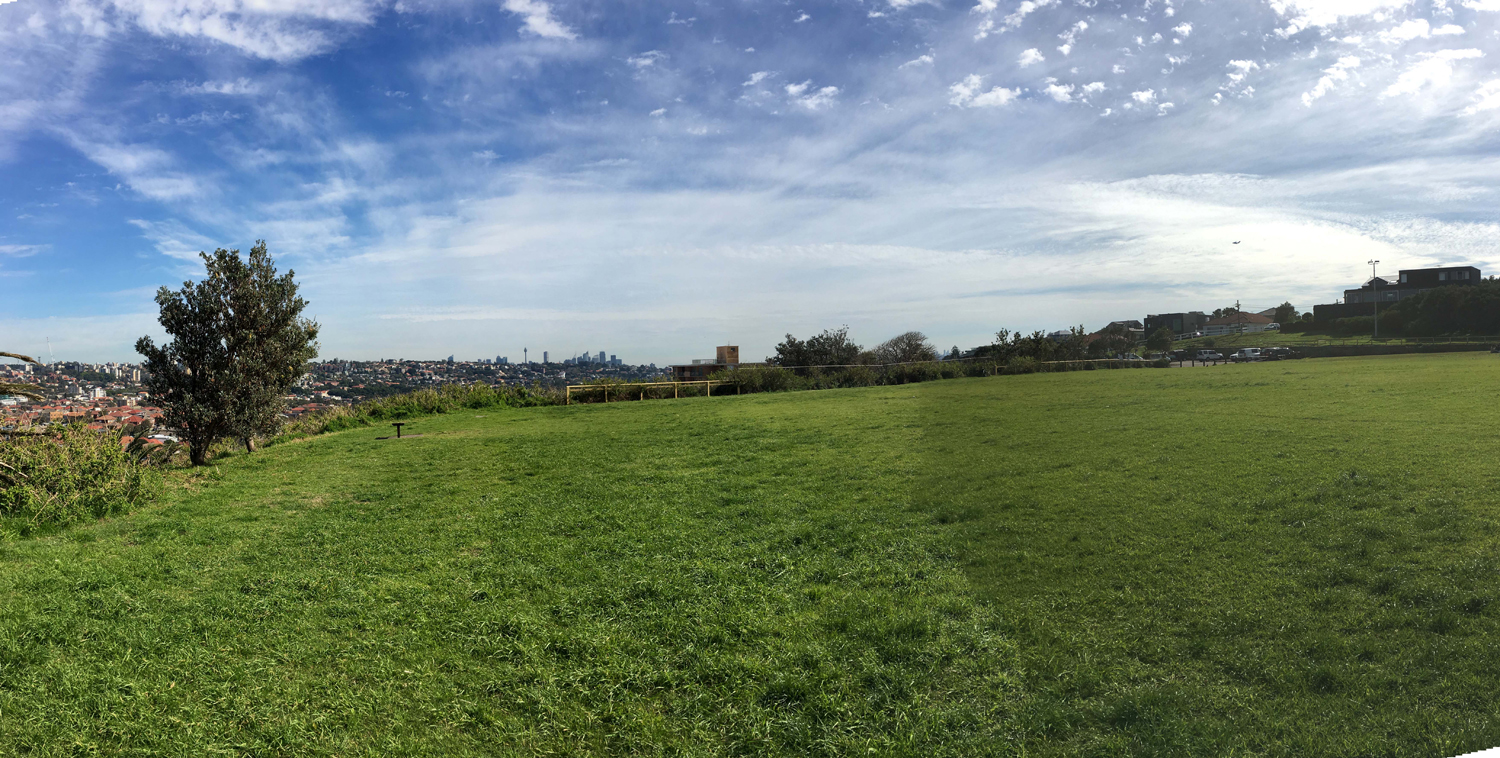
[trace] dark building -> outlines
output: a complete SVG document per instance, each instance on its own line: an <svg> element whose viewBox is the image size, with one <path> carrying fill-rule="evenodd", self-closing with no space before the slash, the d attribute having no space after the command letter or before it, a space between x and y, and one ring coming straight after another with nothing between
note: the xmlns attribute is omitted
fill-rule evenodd
<svg viewBox="0 0 1500 758"><path fill-rule="evenodd" d="M1194 312L1148 315L1144 323L1144 334L1148 337L1163 327L1167 328L1176 336L1201 332L1209 318L1204 312Z"/></svg>
<svg viewBox="0 0 1500 758"><path fill-rule="evenodd" d="M703 359L695 360L691 363L671 366L674 381L699 381L707 379L714 373L721 370L735 368L742 365L757 366L765 365L760 363L744 364L740 363L738 346L718 346L716 350L716 358L712 360Z"/></svg>
<svg viewBox="0 0 1500 758"><path fill-rule="evenodd" d="M1314 305L1314 321L1328 321L1355 316L1372 316L1379 305L1389 305L1422 292L1445 286L1478 284L1481 278L1480 269L1471 266L1400 270L1397 279L1393 281L1380 277L1374 277L1359 288L1345 290L1342 303Z"/></svg>

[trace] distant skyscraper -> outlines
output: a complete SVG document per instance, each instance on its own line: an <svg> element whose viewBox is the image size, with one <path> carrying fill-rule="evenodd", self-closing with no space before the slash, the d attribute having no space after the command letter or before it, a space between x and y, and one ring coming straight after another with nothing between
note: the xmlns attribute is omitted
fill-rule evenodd
<svg viewBox="0 0 1500 758"><path fill-rule="evenodd" d="M543 363L545 364L549 363L549 355L548 351L543 351Z"/></svg>
<svg viewBox="0 0 1500 758"><path fill-rule="evenodd" d="M602 363L606 362L606 352L602 350L598 354L598 362Z"/></svg>

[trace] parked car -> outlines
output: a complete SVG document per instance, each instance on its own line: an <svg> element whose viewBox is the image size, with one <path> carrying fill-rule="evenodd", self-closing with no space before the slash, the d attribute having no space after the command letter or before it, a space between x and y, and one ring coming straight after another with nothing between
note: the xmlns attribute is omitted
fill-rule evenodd
<svg viewBox="0 0 1500 758"><path fill-rule="evenodd" d="M1280 324L1275 322L1269 324L1264 328L1267 330L1280 330Z"/></svg>
<svg viewBox="0 0 1500 758"><path fill-rule="evenodd" d="M1302 357L1289 348L1283 347L1273 347L1263 349L1261 359L1264 360L1278 360Z"/></svg>
<svg viewBox="0 0 1500 758"><path fill-rule="evenodd" d="M1224 360L1222 354L1214 350L1208 349L1199 349L1194 356L1194 360L1203 362L1218 361Z"/></svg>
<svg viewBox="0 0 1500 758"><path fill-rule="evenodd" d="M1243 348L1231 355L1230 360L1236 362L1247 362L1258 361L1262 359L1262 348Z"/></svg>
<svg viewBox="0 0 1500 758"><path fill-rule="evenodd" d="M1137 354L1133 353L1127 353L1120 357L1124 360L1143 360L1141 356Z"/></svg>

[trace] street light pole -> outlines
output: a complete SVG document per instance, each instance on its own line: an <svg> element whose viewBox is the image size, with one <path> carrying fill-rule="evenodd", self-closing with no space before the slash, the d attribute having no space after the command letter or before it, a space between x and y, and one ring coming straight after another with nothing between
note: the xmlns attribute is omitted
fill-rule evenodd
<svg viewBox="0 0 1500 758"><path fill-rule="evenodd" d="M1376 271L1376 267L1380 260L1371 260L1367 262L1372 266L1372 277L1371 284L1374 301L1373 306L1373 335L1372 339L1378 339L1378 289Z"/></svg>

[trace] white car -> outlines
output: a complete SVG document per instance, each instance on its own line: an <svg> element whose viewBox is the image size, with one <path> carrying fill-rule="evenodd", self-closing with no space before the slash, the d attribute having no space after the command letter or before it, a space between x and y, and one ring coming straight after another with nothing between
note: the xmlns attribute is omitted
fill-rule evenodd
<svg viewBox="0 0 1500 758"><path fill-rule="evenodd" d="M1206 349L1199 349L1195 355L1194 360L1202 362L1219 361L1223 360L1223 355L1214 350Z"/></svg>
<svg viewBox="0 0 1500 758"><path fill-rule="evenodd" d="M1262 359L1262 348L1242 348L1231 356L1230 360L1237 362L1245 362L1258 361Z"/></svg>

